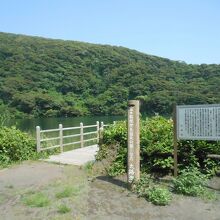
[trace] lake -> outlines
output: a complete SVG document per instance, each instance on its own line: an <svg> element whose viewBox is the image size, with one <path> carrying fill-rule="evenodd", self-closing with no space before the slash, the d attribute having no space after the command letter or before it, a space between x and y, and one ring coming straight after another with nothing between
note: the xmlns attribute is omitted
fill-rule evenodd
<svg viewBox="0 0 220 220"><path fill-rule="evenodd" d="M42 130L47 129L51 129L58 128L59 124L63 124L63 127L72 127L79 126L80 122L81 122L85 125L91 125L96 123L96 121L103 121L105 125L106 124L109 124L114 122L112 121L124 120L126 116L86 116L82 117L65 117L59 118L55 117L49 118L42 118L22 119L14 119L8 122L8 125L16 125L16 127L23 131L27 132L33 135L34 134L35 136L36 126L40 126Z"/></svg>

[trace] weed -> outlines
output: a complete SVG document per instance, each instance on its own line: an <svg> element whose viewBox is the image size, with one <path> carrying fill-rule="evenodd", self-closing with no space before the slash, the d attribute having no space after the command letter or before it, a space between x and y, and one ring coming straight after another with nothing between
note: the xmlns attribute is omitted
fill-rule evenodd
<svg viewBox="0 0 220 220"><path fill-rule="evenodd" d="M200 173L198 169L196 168L190 168L183 170L181 174L173 181L174 191L175 192L179 194L187 195L192 196L198 196L204 194L204 190L205 190L204 184L207 182L207 178L204 174Z"/></svg>
<svg viewBox="0 0 220 220"><path fill-rule="evenodd" d="M25 199L24 197L24 201L25 205L32 207L44 207L48 205L49 205L50 201L47 196L42 193L35 193L33 194L29 194Z"/></svg>
<svg viewBox="0 0 220 220"><path fill-rule="evenodd" d="M77 195L77 194L79 190L79 189L73 187L67 186L63 189L65 190L59 191L61 192L56 193L56 198L60 199L62 198L71 197L73 195Z"/></svg>
<svg viewBox="0 0 220 220"><path fill-rule="evenodd" d="M138 194L138 196L143 197L148 201L151 202L156 205L168 205L170 202L172 198L172 195L167 188L163 188L158 186L155 186L155 184L152 178L147 174L143 174L138 182L134 184L134 189L133 187L134 192Z"/></svg>
<svg viewBox="0 0 220 220"><path fill-rule="evenodd" d="M89 174L91 174L93 169L94 163L94 161L92 161L87 163L86 163L84 167L85 171Z"/></svg>
<svg viewBox="0 0 220 220"><path fill-rule="evenodd" d="M159 187L153 187L148 190L146 199L156 205L167 205L171 202L172 198L172 195L168 189Z"/></svg>
<svg viewBox="0 0 220 220"><path fill-rule="evenodd" d="M210 190L207 189L203 190L203 191L200 195L201 198L206 201L211 201L209 200L213 201L211 200L217 200L217 196L215 192L214 192Z"/></svg>
<svg viewBox="0 0 220 220"><path fill-rule="evenodd" d="M5 197L2 195L0 195L0 204L1 204L5 201Z"/></svg>
<svg viewBox="0 0 220 220"><path fill-rule="evenodd" d="M70 212L71 210L69 207L64 204L63 204L59 206L58 207L58 213L64 214Z"/></svg>
<svg viewBox="0 0 220 220"><path fill-rule="evenodd" d="M134 190L136 194L137 192L138 196L142 197L146 197L148 192L149 188L153 181L150 177L150 176L146 174L142 174L140 180L136 183L134 185Z"/></svg>

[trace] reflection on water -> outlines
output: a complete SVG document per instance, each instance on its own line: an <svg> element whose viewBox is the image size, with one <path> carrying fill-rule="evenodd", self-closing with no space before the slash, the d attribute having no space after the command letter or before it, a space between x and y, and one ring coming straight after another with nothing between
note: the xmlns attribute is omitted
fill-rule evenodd
<svg viewBox="0 0 220 220"><path fill-rule="evenodd" d="M12 119L14 120L9 121L8 125L17 125L15 126L23 131L33 134L35 134L35 132L36 126L40 126L42 130L43 129L51 129L58 128L59 124L63 124L63 127L70 127L79 126L80 122L81 122L85 125L91 125L96 123L96 121L102 121L106 124L113 123L113 121L124 120L126 116L88 116L84 117L76 117L70 118L66 117L60 118L43 118L23 119L16 119L18 120Z"/></svg>

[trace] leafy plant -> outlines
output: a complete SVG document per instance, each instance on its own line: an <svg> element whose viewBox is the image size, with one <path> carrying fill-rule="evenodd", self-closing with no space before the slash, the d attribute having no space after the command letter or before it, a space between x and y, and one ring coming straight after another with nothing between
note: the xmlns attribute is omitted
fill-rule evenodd
<svg viewBox="0 0 220 220"><path fill-rule="evenodd" d="M148 195L149 187L151 187L153 183L153 182L152 178L147 174L146 173L142 174L139 181L134 183L134 188L133 186L134 191L137 195L141 197L145 197L145 199Z"/></svg>
<svg viewBox="0 0 220 220"><path fill-rule="evenodd" d="M194 168L189 168L182 171L180 175L173 181L173 188L176 193L185 195L194 196L198 196L203 194L205 189L204 186L204 185L207 181L207 176L201 173L197 168L193 167Z"/></svg>
<svg viewBox="0 0 220 220"><path fill-rule="evenodd" d="M157 115L153 117L140 120L140 144L141 166L141 171L156 172L165 175L173 172L173 121ZM112 158L110 166L107 170L109 175L113 176L121 174L126 171L127 159L127 130L125 122L118 122L117 124L105 129L103 135L103 139L96 159L99 160ZM212 159L207 159L207 154L220 154L220 142L200 141L180 141L178 148L178 157L179 169L182 170L190 166L199 168L203 172L213 175L218 168L220 168L220 162ZM112 153L113 150L114 156Z"/></svg>
<svg viewBox="0 0 220 220"><path fill-rule="evenodd" d="M157 186L150 188L147 193L147 197L146 195L147 200L151 202L156 205L167 205L171 202L172 198L172 194L170 193L168 189L159 187Z"/></svg>
<svg viewBox="0 0 220 220"><path fill-rule="evenodd" d="M168 205L172 199L172 195L167 188L162 187L155 185L155 184L152 178L147 174L143 174L138 182L134 183L133 190L138 196L143 197L148 201L151 202L156 205Z"/></svg>
<svg viewBox="0 0 220 220"><path fill-rule="evenodd" d="M10 114L7 108L4 106L0 104L0 128L4 126L5 126L8 121L10 117Z"/></svg>
<svg viewBox="0 0 220 220"><path fill-rule="evenodd" d="M36 150L35 141L27 134L23 132L22 132L14 127L9 128L7 127L4 127L0 128L0 164L2 165L6 165L13 162L27 160L36 157Z"/></svg>

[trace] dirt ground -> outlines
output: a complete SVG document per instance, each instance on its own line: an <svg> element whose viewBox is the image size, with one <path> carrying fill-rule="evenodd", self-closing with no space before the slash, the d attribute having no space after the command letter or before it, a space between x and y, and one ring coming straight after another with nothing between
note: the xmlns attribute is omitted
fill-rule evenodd
<svg viewBox="0 0 220 220"><path fill-rule="evenodd" d="M26 162L8 169L0 170L0 220L48 220L91 219L99 219L103 220L114 219L124 219L139 220L139 219L150 220L220 220L220 177L215 177L209 184L217 194L218 200L214 201L205 201L199 198L187 197L175 194L171 204L167 206L156 206L137 196L127 191L125 181L109 178L105 176L99 176L95 178L89 177L85 168L73 166L67 166L42 162ZM23 199L33 192L40 192L46 195L50 201L49 205L41 208L26 206ZM71 186L77 188L77 193L67 198L58 199L55 195L67 186ZM66 205L72 210L64 214L58 213L58 207L62 204Z"/></svg>

